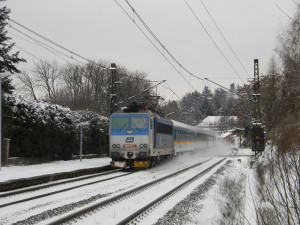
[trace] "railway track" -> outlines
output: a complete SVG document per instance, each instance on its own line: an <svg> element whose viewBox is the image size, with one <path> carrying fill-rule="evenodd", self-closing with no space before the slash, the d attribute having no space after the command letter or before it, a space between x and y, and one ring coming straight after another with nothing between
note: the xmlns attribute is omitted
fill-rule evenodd
<svg viewBox="0 0 300 225"><path fill-rule="evenodd" d="M79 188L90 185L103 182L110 180L115 179L132 174L133 172L121 172L121 169L116 169L118 170L115 170L98 174L90 175L82 177L70 179L64 181L60 181L55 183L48 184L35 186L36 187L23 188L25 189L19 190L11 191L0 194L0 198L2 198L2 203L4 200L4 198L11 198L18 195L21 196L22 194L29 193L57 186L76 182L105 176L117 173L122 173L119 175L110 177L105 179L97 180L91 182L87 182L82 184L72 186L67 188L63 188L55 191L47 192L43 194L39 194L34 196L23 198L18 200L12 201L5 203L0 204L0 208L6 207L9 206L28 201L40 198L45 197L64 192Z"/></svg>
<svg viewBox="0 0 300 225"><path fill-rule="evenodd" d="M177 176L184 173L188 174L192 170L197 170L197 167L201 166L204 162L200 163L174 173L158 179L123 193L107 199L98 203L88 206L61 218L49 222L47 223L53 225L76 221L79 218L83 218L92 216L93 212L97 212L102 210L111 211L111 207L115 204L122 204L127 201L127 199L134 198L138 199L139 194L149 189L160 189L159 184L171 179L177 182L176 179L178 180L184 179ZM181 189L197 179L198 179L224 161L224 158L211 165L206 168L199 171L193 176L182 182L174 188L160 195L153 200L134 212L129 216L124 219L120 222L118 224L125 224L129 223L139 217L145 216L151 208L158 204L165 199L177 192ZM135 202L131 200L130 203ZM114 221L113 224L116 224ZM82 221L79 222L82 223Z"/></svg>
<svg viewBox="0 0 300 225"><path fill-rule="evenodd" d="M188 185L192 182L198 179L225 160L226 159L222 159L206 169L189 179L183 183L177 186L161 196L157 198L151 202L135 212L130 215L118 223L116 224L119 225L124 225L129 224L132 222L134 224L141 221L145 217L149 215L152 209L153 208L154 208L162 202L169 198L174 194L179 191L183 188Z"/></svg>
<svg viewBox="0 0 300 225"><path fill-rule="evenodd" d="M88 186L83 186L74 191L66 191L61 194L52 193L52 197L40 196L40 199L31 201L27 200L29 202L18 202L14 201L14 205L10 204L5 206L2 205L0 216L2 217L3 224L60 224L64 221L69 221L75 218L80 218L88 214L93 215L92 211L103 213L103 209L113 211L118 207L117 203L126 204L131 204L131 198L137 197L135 201L139 201L139 193L151 193L151 189L156 189L171 190L170 186L161 187L171 182L171 186L186 180L187 174L194 174L196 170L201 172L215 162L218 159L206 159L206 160L184 169L187 165L183 164L172 169L168 168L171 166L156 168L149 170L144 170L131 176L122 178L122 175L115 179L103 179L102 183ZM127 213L121 218L110 224L115 224L134 212L140 209L137 208ZM172 173L175 169L180 171ZM154 195L150 202L156 197ZM182 170L178 170L180 166Z"/></svg>

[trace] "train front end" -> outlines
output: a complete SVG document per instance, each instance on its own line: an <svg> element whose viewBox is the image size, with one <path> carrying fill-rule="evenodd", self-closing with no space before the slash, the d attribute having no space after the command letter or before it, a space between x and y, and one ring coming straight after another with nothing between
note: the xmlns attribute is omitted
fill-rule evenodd
<svg viewBox="0 0 300 225"><path fill-rule="evenodd" d="M113 113L110 118L110 157L112 158L111 165L113 167L121 168L132 167L145 167L145 168L149 166L149 159L148 154L150 147L150 140L149 136L150 120L148 113L121 113Z"/></svg>

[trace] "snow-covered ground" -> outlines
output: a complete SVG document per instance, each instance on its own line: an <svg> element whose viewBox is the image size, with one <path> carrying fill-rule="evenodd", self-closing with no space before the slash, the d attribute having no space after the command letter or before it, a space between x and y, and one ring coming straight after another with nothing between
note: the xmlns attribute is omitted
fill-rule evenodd
<svg viewBox="0 0 300 225"><path fill-rule="evenodd" d="M165 219L183 205L189 209L187 213L182 217L183 221L176 224L218 224L222 221L226 224L230 224L230 219L228 215L228 196L232 195L232 190L237 190L239 193L233 193L241 198L241 206L235 210L237 220L235 224L256 224L254 209L251 204L252 200L251 194L255 189L252 182L253 178L252 170L250 168L250 158L252 154L251 149L239 149L234 156L228 156L231 151L226 151L227 159L219 168L216 174L217 169L213 170L200 179L194 182L172 198L166 201L144 220L141 224L166 224L167 221L172 224L171 220ZM201 161L206 161L210 159L213 161L220 159L220 155L217 156L208 154L204 157L197 157L183 156L173 161L164 164L150 170L146 170L117 180L113 180L103 184L99 184L79 190L73 190L70 194L69 192L44 199L35 200L15 206L5 207L0 210L0 224L8 224L27 219L29 217L53 208L58 208L73 202L79 202L92 196L103 195L109 197L114 193L116 194L125 191L149 181L157 179L170 173L181 169ZM0 182L15 179L69 171L79 169L97 167L109 165L111 158L98 158L96 159L83 159L82 163L78 160L68 161L61 161L29 166L20 166L2 167L0 174ZM95 224L104 224L104 218L99 210L98 216L91 220ZM236 181L241 184L237 189L224 185L229 180ZM113 210L108 215L117 216L119 209L112 206ZM170 180L166 187L170 187L174 186L174 180ZM87 223L78 219L77 224ZM150 192L145 192L144 199L148 196ZM103 201L106 197L100 197L98 201ZM109 217L105 221L110 222ZM204 183L208 181L208 186ZM193 201L190 200L192 195ZM93 217L93 213L89 216Z"/></svg>
<svg viewBox="0 0 300 225"><path fill-rule="evenodd" d="M53 162L34 165L20 166L14 166L2 167L0 173L0 182L16 179L23 178L27 178L37 176L71 171L88 168L94 168L99 167L106 166L110 164L111 158L106 157L106 158L83 159L81 163L79 159L78 160L64 161L57 161Z"/></svg>

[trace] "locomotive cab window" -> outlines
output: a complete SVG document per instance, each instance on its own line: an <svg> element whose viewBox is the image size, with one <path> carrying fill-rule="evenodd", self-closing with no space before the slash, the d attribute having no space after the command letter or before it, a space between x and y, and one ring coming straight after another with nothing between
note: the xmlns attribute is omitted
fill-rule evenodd
<svg viewBox="0 0 300 225"><path fill-rule="evenodd" d="M148 128L148 118L144 117L138 117L134 118L131 118L131 128Z"/></svg>
<svg viewBox="0 0 300 225"><path fill-rule="evenodd" d="M123 117L114 117L116 118L112 118L112 128L117 129L124 129L129 128L129 118Z"/></svg>

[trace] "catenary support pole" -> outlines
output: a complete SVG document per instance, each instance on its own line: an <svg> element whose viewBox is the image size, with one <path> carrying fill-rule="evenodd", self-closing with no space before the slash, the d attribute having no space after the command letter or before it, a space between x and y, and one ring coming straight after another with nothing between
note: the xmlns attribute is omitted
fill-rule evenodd
<svg viewBox="0 0 300 225"><path fill-rule="evenodd" d="M82 162L82 124L80 127L80 162Z"/></svg>
<svg viewBox="0 0 300 225"><path fill-rule="evenodd" d="M75 126L78 127L79 125L80 129L80 162L82 162L82 145L83 143L82 138L83 134L82 127L85 126L89 126L89 122L83 122L79 123Z"/></svg>
<svg viewBox="0 0 300 225"><path fill-rule="evenodd" d="M0 73L0 170L1 172L1 167L2 157L1 159L2 153L2 78Z"/></svg>
<svg viewBox="0 0 300 225"><path fill-rule="evenodd" d="M116 85L117 77L116 79L117 74L117 70L116 65L115 63L111 63L111 68L110 66L111 74L111 91L110 98L111 102L110 107L110 114L111 114L115 111L116 95Z"/></svg>

